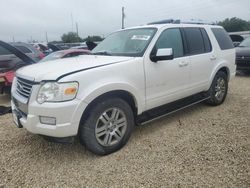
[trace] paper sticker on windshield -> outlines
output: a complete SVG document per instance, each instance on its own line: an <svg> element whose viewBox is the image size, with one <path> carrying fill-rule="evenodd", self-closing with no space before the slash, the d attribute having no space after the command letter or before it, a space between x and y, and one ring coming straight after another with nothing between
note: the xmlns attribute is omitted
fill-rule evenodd
<svg viewBox="0 0 250 188"><path fill-rule="evenodd" d="M146 35L133 35L131 39L132 40L145 40L146 41L150 39L150 36Z"/></svg>

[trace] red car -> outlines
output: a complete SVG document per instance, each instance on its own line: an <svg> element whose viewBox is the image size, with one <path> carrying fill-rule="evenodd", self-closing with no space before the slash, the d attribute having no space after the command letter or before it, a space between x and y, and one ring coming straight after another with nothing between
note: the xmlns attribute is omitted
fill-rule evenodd
<svg viewBox="0 0 250 188"><path fill-rule="evenodd" d="M13 79L15 75L15 71L19 68L26 65L34 63L36 63L36 61L28 56L18 49L8 44L1 41L0 42L0 93L4 93L5 92L9 93ZM38 62L42 62L63 58L74 57L80 55L84 55L92 53L88 50L76 49L69 49L67 50L63 50L52 53L47 56L40 61Z"/></svg>
<svg viewBox="0 0 250 188"><path fill-rule="evenodd" d="M12 83L13 79L15 75L15 71L19 68L27 65L32 64L37 62L35 58L36 56L29 57L30 53L24 54L26 53L21 50L25 50L23 48L15 47L2 41L0 41L0 93L7 92L7 94L10 90L10 87Z"/></svg>
<svg viewBox="0 0 250 188"><path fill-rule="evenodd" d="M38 62L42 62L54 60L58 59L65 58L73 57L81 55L87 55L92 53L88 50L80 49L66 49L68 50L63 50L54 52L45 57L40 61Z"/></svg>

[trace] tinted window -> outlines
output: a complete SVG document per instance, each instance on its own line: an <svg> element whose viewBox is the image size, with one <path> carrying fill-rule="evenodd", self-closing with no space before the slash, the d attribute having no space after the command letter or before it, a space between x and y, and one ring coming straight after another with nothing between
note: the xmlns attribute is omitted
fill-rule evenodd
<svg viewBox="0 0 250 188"><path fill-rule="evenodd" d="M22 52L25 53L32 53L29 49L23 46L14 46Z"/></svg>
<svg viewBox="0 0 250 188"><path fill-rule="evenodd" d="M202 34L199 28L184 28L184 30L186 38L188 49L188 54L191 55L200 54L205 52L205 49Z"/></svg>
<svg viewBox="0 0 250 188"><path fill-rule="evenodd" d="M217 41L219 45L222 50L230 49L234 48L233 44L231 39L225 30L221 28L212 28L212 32L213 32Z"/></svg>
<svg viewBox="0 0 250 188"><path fill-rule="evenodd" d="M12 53L8 50L1 46L0 47L0 55L7 55L14 54Z"/></svg>
<svg viewBox="0 0 250 188"><path fill-rule="evenodd" d="M175 28L171 29L168 29L164 31L163 31L156 44L155 49L168 48L173 48L174 58L183 56L184 54L182 39L181 33L179 29Z"/></svg>
<svg viewBox="0 0 250 188"><path fill-rule="evenodd" d="M201 28L200 30L202 34L204 42L205 52L211 52L212 50L211 42L210 41L206 31L204 30L206 29Z"/></svg>

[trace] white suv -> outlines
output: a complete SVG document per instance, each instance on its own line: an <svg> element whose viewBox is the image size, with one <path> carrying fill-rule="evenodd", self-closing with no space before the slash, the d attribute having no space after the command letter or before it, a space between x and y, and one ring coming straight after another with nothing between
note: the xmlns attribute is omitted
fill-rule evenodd
<svg viewBox="0 0 250 188"><path fill-rule="evenodd" d="M219 26L194 24L152 24L118 31L111 34L92 51L93 55L85 55L77 57L51 61L28 66L18 70L12 88L12 107L14 120L18 127L23 127L33 133L55 138L62 138L79 136L80 141L90 150L96 154L103 155L116 151L127 143L135 124L140 124L199 102L204 101L212 105L220 105L226 98L230 78L235 76L235 51L231 40L223 28Z"/></svg>

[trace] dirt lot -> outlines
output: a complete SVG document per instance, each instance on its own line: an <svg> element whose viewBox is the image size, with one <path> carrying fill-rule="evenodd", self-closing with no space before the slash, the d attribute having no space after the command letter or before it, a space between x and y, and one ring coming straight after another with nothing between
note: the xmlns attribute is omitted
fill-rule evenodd
<svg viewBox="0 0 250 188"><path fill-rule="evenodd" d="M250 76L238 76L231 83L228 97L224 104L218 107L211 107L200 104L165 118L146 125L137 127L134 132L128 144L121 150L108 156L100 157L93 155L78 143L65 145L47 142L39 136L31 134L22 129L16 129L12 122L11 115L0 116L0 187L109 187L194 187L250 187Z"/></svg>

